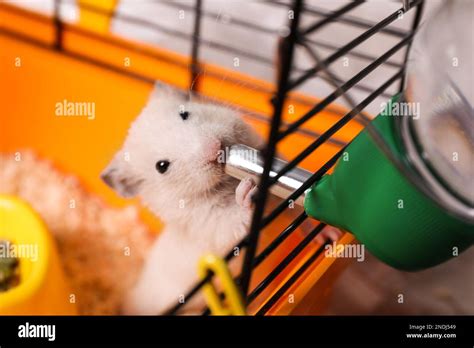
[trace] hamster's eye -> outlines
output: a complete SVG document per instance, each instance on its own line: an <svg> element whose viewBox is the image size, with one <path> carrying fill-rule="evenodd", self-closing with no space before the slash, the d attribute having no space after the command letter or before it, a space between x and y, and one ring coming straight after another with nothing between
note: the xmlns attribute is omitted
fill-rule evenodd
<svg viewBox="0 0 474 348"><path fill-rule="evenodd" d="M156 168L158 172L162 174L166 172L170 164L170 162L165 160L161 160L156 163Z"/></svg>
<svg viewBox="0 0 474 348"><path fill-rule="evenodd" d="M189 112L187 111L180 111L179 114L183 120L187 120L189 116Z"/></svg>

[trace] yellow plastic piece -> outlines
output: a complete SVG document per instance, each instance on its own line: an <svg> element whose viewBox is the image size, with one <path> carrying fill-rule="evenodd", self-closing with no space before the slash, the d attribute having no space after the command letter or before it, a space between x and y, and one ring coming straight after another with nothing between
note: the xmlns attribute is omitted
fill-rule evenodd
<svg viewBox="0 0 474 348"><path fill-rule="evenodd" d="M0 195L0 239L11 241L20 251L19 245L24 251L20 258L20 284L4 292L0 292L0 315L70 315L77 314L76 304L70 301L71 293L66 283L54 242L52 238L46 229L44 224L39 217L28 204L12 196Z"/></svg>
<svg viewBox="0 0 474 348"><path fill-rule="evenodd" d="M203 292L209 307L213 315L246 315L245 306L239 291L233 279L225 261L221 258L213 254L208 254L200 258L199 267L199 276L204 279L211 270L220 282L226 299L227 305L224 304L211 281L207 283L203 286Z"/></svg>
<svg viewBox="0 0 474 348"><path fill-rule="evenodd" d="M105 33L109 32L111 19L117 4L117 0L79 0L79 9L80 17L79 21L80 25L87 28L98 32Z"/></svg>

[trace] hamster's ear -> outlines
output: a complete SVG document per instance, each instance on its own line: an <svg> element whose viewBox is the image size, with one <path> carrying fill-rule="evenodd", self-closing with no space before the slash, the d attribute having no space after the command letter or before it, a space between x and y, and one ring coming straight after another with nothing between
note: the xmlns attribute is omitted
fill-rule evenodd
<svg viewBox="0 0 474 348"><path fill-rule="evenodd" d="M185 100L186 98L185 92L182 91L176 88L161 82L155 82L154 88L152 92L153 97L161 98L174 99L181 100Z"/></svg>
<svg viewBox="0 0 474 348"><path fill-rule="evenodd" d="M132 172L130 165L125 158L122 151L120 151L101 174L101 179L110 187L123 197L128 198L136 196L143 181L143 180L135 176Z"/></svg>

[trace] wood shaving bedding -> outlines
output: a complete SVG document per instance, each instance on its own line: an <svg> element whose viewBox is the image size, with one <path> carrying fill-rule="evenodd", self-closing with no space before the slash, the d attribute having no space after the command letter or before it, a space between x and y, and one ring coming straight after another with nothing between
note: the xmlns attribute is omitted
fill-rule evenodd
<svg viewBox="0 0 474 348"><path fill-rule="evenodd" d="M14 154L0 154L0 193L18 196L29 203L43 219L56 241L64 270L74 293L80 314L89 315L101 315L118 314L124 294L134 283L153 237L146 225L140 221L137 207L113 208L105 204L101 199L86 191L75 176L60 173L49 161L37 158L32 152L21 152L21 160L16 162Z"/></svg>

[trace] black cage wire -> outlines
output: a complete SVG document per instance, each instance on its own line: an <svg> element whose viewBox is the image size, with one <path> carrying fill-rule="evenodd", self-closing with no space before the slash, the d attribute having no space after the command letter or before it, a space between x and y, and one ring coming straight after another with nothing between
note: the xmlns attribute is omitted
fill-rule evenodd
<svg viewBox="0 0 474 348"><path fill-rule="evenodd" d="M270 187L276 183L280 177L295 167L352 119L359 116L370 129L369 117L363 113L364 108L379 96L384 94L388 87L399 81L399 92L404 89L404 71L408 56L409 46L421 18L423 4L423 0L403 1L399 9L379 22L373 23L353 17L347 16L351 11L361 5L365 1L352 1L334 11L320 11L305 5L303 0L295 0L290 3L279 1L264 1L270 6L285 6L291 11L292 17L289 21L289 34L280 40L278 52L278 74L277 89L272 99L273 109L270 132L264 154L265 159L263 171L259 185L259 192L255 201L255 209L249 234L237 247L246 249L242 272L236 279L247 305L251 303L292 262L326 225L321 222L259 283L249 291L249 287L253 270L294 231L304 222L307 217L304 211L278 235L266 248L256 255L260 231L268 225L289 206L290 202L295 200L316 182L333 166L344 151L345 147L341 149L302 185L270 212L264 215ZM270 172L278 143L301 127L305 122L314 117L340 96L353 108L337 122L305 148L274 176L270 177ZM327 81L334 87L334 91L324 98L296 121L282 129L282 110L287 94L309 79L317 75ZM365 28L364 32L343 46L338 48L329 56L321 59L311 47L316 43L307 36L334 21L341 21L348 25ZM309 257L290 277L257 311L256 315L263 315L273 306L324 251L325 243ZM328 67L339 58L352 53L371 62L368 66L346 81L339 79ZM354 49L364 41L380 32L398 37L400 41L379 57L372 57L366 54L354 52ZM357 83L382 64L388 64L398 68L396 73L378 87L371 89ZM199 70L198 63L200 18L203 14L201 0L197 0L195 7L196 14L195 33L193 37L192 62L193 80ZM292 78L295 50L299 46L306 50L315 61L314 67L306 70L296 69L297 77ZM388 28L389 25L402 15L412 9L416 12L410 30L404 31ZM357 86L371 93L357 106L349 94L350 89ZM319 18L310 25L302 28L299 20L304 12L316 14ZM185 298L193 297L212 277L211 272L207 277L194 286ZM391 62L390 58L403 48L405 49L404 61L400 64ZM184 304L179 302L169 313L175 314ZM229 262L235 255L231 250L224 258ZM208 308L202 314L209 314Z"/></svg>
<svg viewBox="0 0 474 348"><path fill-rule="evenodd" d="M390 97L386 90L397 83L399 93L404 89L404 73L411 41L420 22L425 0L401 0L399 9L379 21L372 21L355 16L350 13L366 2L361 0L349 1L338 9L329 11L308 4L303 0L282 1L258 0L267 6L285 8L291 15L288 20L288 31L282 35L279 31L245 19L233 18L228 24L278 37L277 66L277 84L271 101L273 108L266 147L263 152L265 160L255 204L255 209L249 233L236 247L245 249L242 271L235 279L247 305L251 304L309 244L326 225L320 221L253 289L249 289L253 271L308 218L304 211L282 230L260 253L256 255L260 232L286 210L290 202L294 201L323 176L337 161L344 151L344 146L331 158L310 176L306 182L269 212L265 214L270 188L277 180L299 164L325 142L341 143L330 137L356 117L369 131L376 142L377 133L370 124L364 109L378 97ZM203 46L241 56L267 66L276 65L275 61L264 56L234 47L228 43L218 43L202 38L201 31L203 18L216 18L217 14L203 7L203 0L194 0L189 2L156 1L163 5L193 11L194 15L193 30L191 35L163 26L159 23L134 17L117 11L109 12L94 6L78 3L81 8L127 22L161 32L179 39L189 41L191 61L188 67L190 74L189 89L199 93L199 78L201 71L200 51ZM349 111L323 133L317 135L310 145L303 149L271 178L270 173L278 144L288 136L300 130L303 124L326 109L340 96L350 106ZM288 94L310 79L317 77L327 82L333 90L290 125L282 121L283 106ZM63 22L60 14L61 6L69 0L54 0L55 43L50 48L96 65L151 82L147 77L109 65L76 53L65 51L62 44ZM325 244L320 247L268 298L264 302L255 314L264 316L324 251ZM309 36L335 22L364 31L342 46L317 40ZM368 62L367 66L349 78L341 78L331 70L331 64L345 56L352 56ZM399 40L380 56L374 56L357 48L369 38L382 34L390 36ZM386 80L374 87L360 83L365 77L382 66L389 66L397 71ZM184 296L186 302L178 302L167 314L175 314L214 277L210 272ZM314 65L308 69L299 68L295 63L295 50L300 47L313 59ZM411 28L403 30L390 25L409 11L414 11ZM36 44L42 44L23 35L0 28L0 32ZM369 94L357 104L349 92L359 89ZM321 58L314 47L331 50L330 55ZM397 53L404 50L403 61L397 62L391 58ZM303 15L310 16L311 24L303 26L301 19ZM235 256L234 248L224 258L227 263ZM210 314L210 309L206 308L203 314ZM383 141L380 145L383 151ZM87 35L95 34L83 32Z"/></svg>

